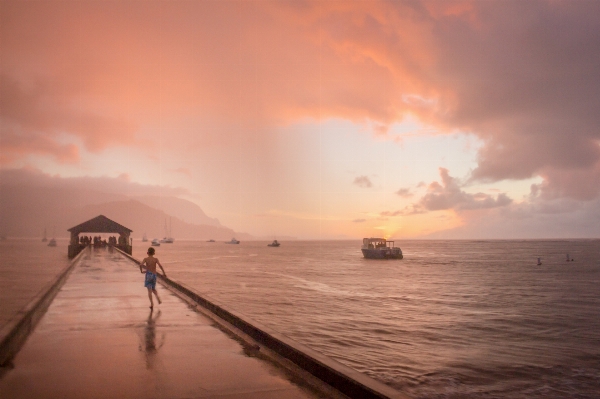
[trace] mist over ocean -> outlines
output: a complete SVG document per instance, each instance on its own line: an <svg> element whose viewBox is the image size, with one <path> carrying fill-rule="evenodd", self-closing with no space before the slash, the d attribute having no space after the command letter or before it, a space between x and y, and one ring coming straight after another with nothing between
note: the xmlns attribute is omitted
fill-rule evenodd
<svg viewBox="0 0 600 399"><path fill-rule="evenodd" d="M267 242L243 242L239 245L227 245L222 242L177 241L157 247L157 255L170 277L225 305L351 367L417 398L598 398L600 380L600 240L506 241L396 241L406 256L403 260L367 260L362 257L358 241L284 241L279 248L266 247ZM2 325L66 265L66 241L59 241L59 247L50 248L38 240L10 240L0 242L2 282L0 296L3 305L0 320ZM133 254L138 260L145 256L147 244L135 240ZM140 278L140 296L146 294ZM567 252L574 261L566 262ZM539 256L543 265L536 265Z"/></svg>

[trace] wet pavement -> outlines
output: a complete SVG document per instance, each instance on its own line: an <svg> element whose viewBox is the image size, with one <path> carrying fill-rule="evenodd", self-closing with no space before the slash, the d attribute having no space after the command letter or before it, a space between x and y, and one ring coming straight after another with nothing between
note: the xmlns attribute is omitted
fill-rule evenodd
<svg viewBox="0 0 600 399"><path fill-rule="evenodd" d="M248 355L241 344L216 327L210 319L192 309L183 301L158 284L157 289L163 303L150 309L143 276L131 261L120 254L103 249L96 249L84 255L13 362L14 368L4 372L0 380L0 398L245 398L310 398L321 397L320 393L292 382L288 374L268 361Z"/></svg>

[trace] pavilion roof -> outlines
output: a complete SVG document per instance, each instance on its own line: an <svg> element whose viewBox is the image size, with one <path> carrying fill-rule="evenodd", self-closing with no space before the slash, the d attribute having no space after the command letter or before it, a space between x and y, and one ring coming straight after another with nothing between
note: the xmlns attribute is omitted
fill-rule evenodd
<svg viewBox="0 0 600 399"><path fill-rule="evenodd" d="M128 234L133 231L112 220L102 215L96 217L71 228L67 230L74 234L78 234L83 232L98 233L111 233Z"/></svg>

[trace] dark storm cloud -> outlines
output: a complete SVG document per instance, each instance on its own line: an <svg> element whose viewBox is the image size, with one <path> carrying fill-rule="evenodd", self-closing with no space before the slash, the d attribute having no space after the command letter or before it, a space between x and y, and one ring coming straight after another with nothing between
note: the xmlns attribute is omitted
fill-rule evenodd
<svg viewBox="0 0 600 399"><path fill-rule="evenodd" d="M541 189L552 195L589 199L598 195L597 185L600 174L600 81L598 75L600 61L600 27L600 1L513 1L491 2L472 2L473 23L465 24L458 18L440 18L434 29L439 43L439 62L436 74L455 97L455 102L445 114L440 114L435 117L447 125L471 131L483 139L484 144L478 155L478 166L473 172L473 179L487 181L527 178L540 175L546 181Z"/></svg>

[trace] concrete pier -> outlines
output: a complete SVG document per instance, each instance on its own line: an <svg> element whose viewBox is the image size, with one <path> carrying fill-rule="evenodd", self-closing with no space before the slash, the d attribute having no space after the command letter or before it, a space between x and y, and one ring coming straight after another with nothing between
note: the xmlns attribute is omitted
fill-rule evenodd
<svg viewBox="0 0 600 399"><path fill-rule="evenodd" d="M0 379L0 397L4 399L19 398L288 398L344 397L343 395L323 389L252 353L252 348L245 347L242 342L232 339L209 318L197 312L184 301L159 285L157 287L163 303L150 310L146 290L143 286L143 277L130 261L117 251L90 248L80 259L35 329L12 361L12 368L5 368Z"/></svg>

